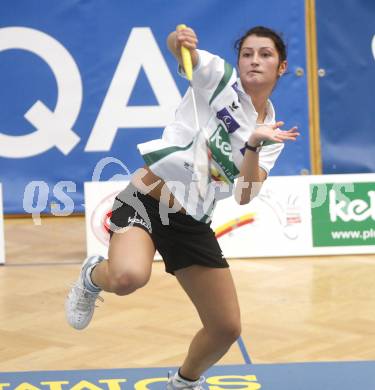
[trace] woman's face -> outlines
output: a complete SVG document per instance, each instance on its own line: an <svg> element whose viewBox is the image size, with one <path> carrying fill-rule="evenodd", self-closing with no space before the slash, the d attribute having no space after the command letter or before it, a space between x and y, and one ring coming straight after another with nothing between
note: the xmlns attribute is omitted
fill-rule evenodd
<svg viewBox="0 0 375 390"><path fill-rule="evenodd" d="M253 90L258 90L264 88L272 90L278 78L285 72L287 65L286 61L280 62L279 55L272 39L265 37L259 37L255 35L250 35L244 40L239 56L238 65L240 78L244 87Z"/></svg>

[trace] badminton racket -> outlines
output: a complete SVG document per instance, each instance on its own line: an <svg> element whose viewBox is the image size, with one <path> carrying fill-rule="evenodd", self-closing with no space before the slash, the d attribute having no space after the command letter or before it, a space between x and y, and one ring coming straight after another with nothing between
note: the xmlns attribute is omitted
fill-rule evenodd
<svg viewBox="0 0 375 390"><path fill-rule="evenodd" d="M207 193L210 180L211 153L209 148L208 139L205 129L200 126L197 108L196 98L192 82L193 80L193 71L191 53L185 46L181 46L181 56L186 77L189 81L191 93L195 123L197 133L194 142L193 181L196 181L199 196L203 199L205 199ZM180 24L177 28L177 30L187 29L186 25Z"/></svg>

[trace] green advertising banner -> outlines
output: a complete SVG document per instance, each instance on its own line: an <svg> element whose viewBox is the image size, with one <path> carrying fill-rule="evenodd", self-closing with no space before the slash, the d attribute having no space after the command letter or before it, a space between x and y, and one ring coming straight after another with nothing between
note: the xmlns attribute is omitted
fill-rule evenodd
<svg viewBox="0 0 375 390"><path fill-rule="evenodd" d="M338 246L362 246L375 245L375 182L353 182L351 183L328 183L310 184L310 194L312 221L313 247Z"/></svg>

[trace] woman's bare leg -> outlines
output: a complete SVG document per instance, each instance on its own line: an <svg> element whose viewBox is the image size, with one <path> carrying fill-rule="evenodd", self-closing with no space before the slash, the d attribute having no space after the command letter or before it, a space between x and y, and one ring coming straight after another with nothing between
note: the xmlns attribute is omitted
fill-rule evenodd
<svg viewBox="0 0 375 390"><path fill-rule="evenodd" d="M118 232L114 233L110 241L108 259L101 262L92 270L91 278L93 283L105 291L115 293L119 295L126 295L145 285L150 278L155 249L153 242L149 234L141 228L137 227L129 227L123 232Z"/></svg>
<svg viewBox="0 0 375 390"><path fill-rule="evenodd" d="M196 307L204 327L195 335L190 345L187 356L180 369L180 372L183 377L193 380L198 379L203 373L223 356L240 335L241 330L240 319L240 311L236 291L230 270L227 268L211 268L195 265L175 272L175 274L178 280Z"/></svg>

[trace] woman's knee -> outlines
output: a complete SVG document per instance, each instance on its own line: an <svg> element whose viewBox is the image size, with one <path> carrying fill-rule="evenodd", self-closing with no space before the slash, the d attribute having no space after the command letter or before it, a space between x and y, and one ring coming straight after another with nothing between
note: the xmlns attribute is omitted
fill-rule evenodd
<svg viewBox="0 0 375 390"><path fill-rule="evenodd" d="M233 343L240 337L241 333L241 324L240 320L228 320L230 321L225 321L216 325L209 329L208 329L210 333L214 335L216 338L229 345Z"/></svg>
<svg viewBox="0 0 375 390"><path fill-rule="evenodd" d="M128 270L112 275L111 276L111 283L112 287L111 290L116 294L121 296L123 295L127 295L142 287L146 285L150 278L150 273L142 270Z"/></svg>

